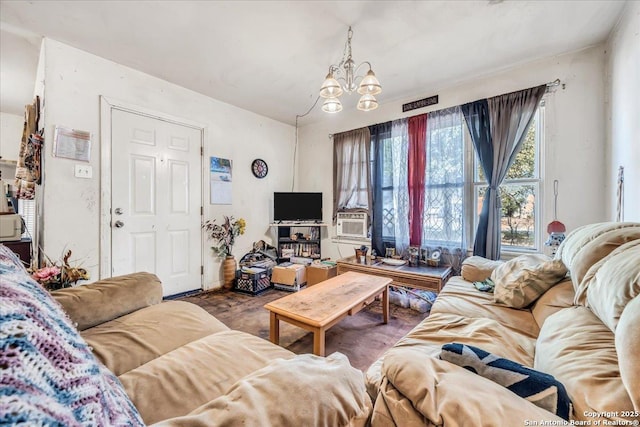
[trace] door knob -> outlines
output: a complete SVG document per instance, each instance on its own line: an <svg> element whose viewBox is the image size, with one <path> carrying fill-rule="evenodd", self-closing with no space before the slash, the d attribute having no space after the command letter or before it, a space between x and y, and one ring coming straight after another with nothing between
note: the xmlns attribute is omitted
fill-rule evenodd
<svg viewBox="0 0 640 427"><path fill-rule="evenodd" d="M123 213L123 212L122 208L116 208L114 212L117 215L122 215Z"/></svg>
<svg viewBox="0 0 640 427"><path fill-rule="evenodd" d="M116 228L122 228L124 226L124 222L117 220L119 221L116 221L114 225L115 225Z"/></svg>

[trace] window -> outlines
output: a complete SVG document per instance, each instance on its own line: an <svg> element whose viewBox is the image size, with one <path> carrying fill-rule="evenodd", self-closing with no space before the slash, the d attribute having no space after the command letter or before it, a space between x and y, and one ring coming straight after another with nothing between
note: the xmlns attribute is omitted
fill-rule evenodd
<svg viewBox="0 0 640 427"><path fill-rule="evenodd" d="M28 200L18 199L18 211L22 218L24 222L25 226L25 231L22 235L23 238L29 238L33 239L35 231L35 200Z"/></svg>
<svg viewBox="0 0 640 427"><path fill-rule="evenodd" d="M394 206L393 165L393 160L392 149L393 139L390 137L380 141L381 145L383 165L383 171L381 179L382 211L382 237L385 242L394 243L395 239L395 217L397 213Z"/></svg>
<svg viewBox="0 0 640 427"><path fill-rule="evenodd" d="M420 241L422 248L438 248L461 254L473 246L479 215L488 185L478 159L460 106L427 113L424 162L420 164L409 156L410 148L421 147L417 141L414 135L425 135L425 129L405 118L371 126L370 164L373 204L372 243L377 251L391 245L401 252L409 246L409 242ZM544 100L535 113L516 157L499 189L501 204L501 247L506 252L539 251L542 247L540 216L543 135L544 125ZM346 152L338 155L336 164L345 169L361 164L365 156L346 157ZM421 211L420 227L415 227L411 213ZM339 188L345 193L351 187L361 194L364 188L348 184ZM424 178L410 179L415 171L424 168ZM416 181L419 186L411 187ZM415 239L416 229L419 236Z"/></svg>
<svg viewBox="0 0 640 427"><path fill-rule="evenodd" d="M334 173L333 188L335 196L333 210L334 221L338 210L343 209L363 209L370 213L370 190L369 186L370 176L370 135L368 127L334 135Z"/></svg>
<svg viewBox="0 0 640 427"><path fill-rule="evenodd" d="M540 205L541 171L540 164L543 133L544 108L542 103L535 115L529 128L522 146L500 187L500 193L502 210L501 227L501 243L503 251L536 251L540 249ZM487 187L486 179L474 150L470 150L474 155L474 175L473 179L474 195L473 211L474 219L474 232Z"/></svg>

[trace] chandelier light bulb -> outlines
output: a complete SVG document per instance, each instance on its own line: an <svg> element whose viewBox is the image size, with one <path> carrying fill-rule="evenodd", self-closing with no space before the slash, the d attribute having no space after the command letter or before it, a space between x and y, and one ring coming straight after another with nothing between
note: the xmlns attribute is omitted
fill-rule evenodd
<svg viewBox="0 0 640 427"><path fill-rule="evenodd" d="M365 94L359 100L357 105L357 109L363 111L371 111L377 108L378 107L378 103L374 96L370 94Z"/></svg>
<svg viewBox="0 0 640 427"><path fill-rule="evenodd" d="M330 72L326 77L324 82L321 87L319 95L324 98L336 98L342 95L343 91L338 81L334 78L332 73Z"/></svg>
<svg viewBox="0 0 640 427"><path fill-rule="evenodd" d="M376 95L382 92L381 86L373 71L369 70L368 72L361 82L358 88L358 93L362 95L367 94Z"/></svg>
<svg viewBox="0 0 640 427"><path fill-rule="evenodd" d="M335 98L327 98L324 102L322 106L322 110L328 113L336 113L341 111L343 107L339 99Z"/></svg>

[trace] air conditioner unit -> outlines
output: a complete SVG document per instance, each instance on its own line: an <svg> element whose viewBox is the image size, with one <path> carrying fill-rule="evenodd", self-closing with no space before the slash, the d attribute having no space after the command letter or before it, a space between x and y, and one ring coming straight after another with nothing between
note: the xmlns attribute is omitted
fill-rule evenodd
<svg viewBox="0 0 640 427"><path fill-rule="evenodd" d="M337 237L368 238L368 216L366 213L356 212L337 212Z"/></svg>

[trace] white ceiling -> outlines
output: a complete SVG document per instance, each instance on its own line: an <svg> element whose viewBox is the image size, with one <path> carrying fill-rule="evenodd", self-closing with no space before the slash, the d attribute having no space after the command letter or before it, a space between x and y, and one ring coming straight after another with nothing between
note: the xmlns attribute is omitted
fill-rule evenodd
<svg viewBox="0 0 640 427"><path fill-rule="evenodd" d="M329 65L341 59L348 26L353 26L353 57L356 62L370 61L383 87L383 92L377 97L380 103L431 93L435 90L532 60L578 49L605 41L618 19L624 5L624 1L518 1L514 0L448 1L58 1L22 1L0 0L1 37L0 52L0 111L21 115L24 105L32 99L40 36L45 36L150 74L211 97L286 123L294 124L296 114L302 114L313 104ZM358 96L342 97L345 108L354 108ZM312 114L321 116L317 107Z"/></svg>

